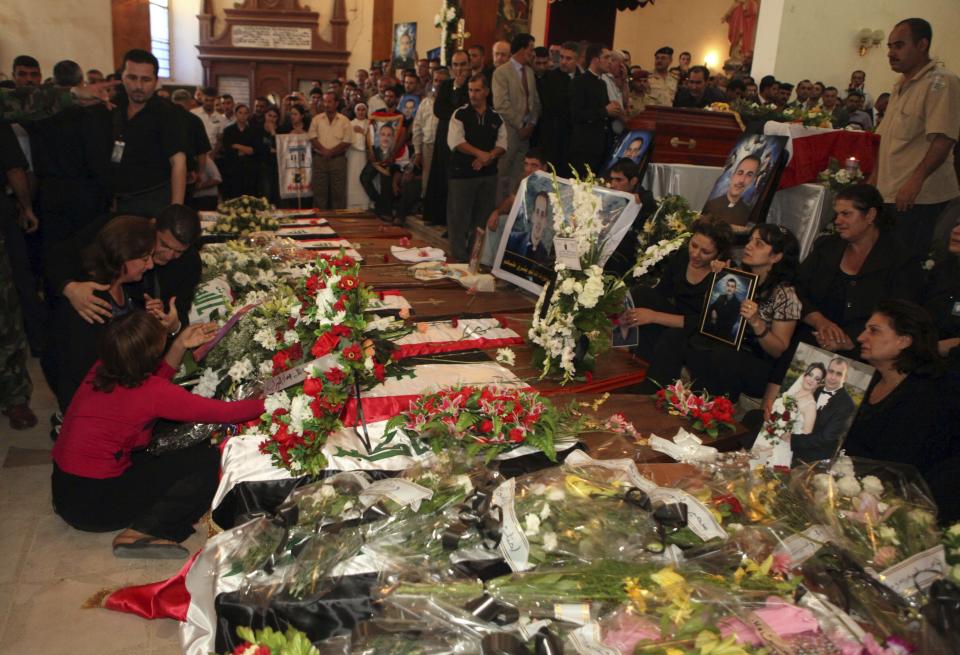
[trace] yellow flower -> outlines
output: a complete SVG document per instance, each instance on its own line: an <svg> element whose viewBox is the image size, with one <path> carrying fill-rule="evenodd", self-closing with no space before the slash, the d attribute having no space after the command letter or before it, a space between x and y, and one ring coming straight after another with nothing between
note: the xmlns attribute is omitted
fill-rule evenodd
<svg viewBox="0 0 960 655"><path fill-rule="evenodd" d="M602 487L594 483L579 476L570 474L565 477L565 484L569 492L575 495L585 498L589 498L595 496L611 496L616 493L615 489Z"/></svg>

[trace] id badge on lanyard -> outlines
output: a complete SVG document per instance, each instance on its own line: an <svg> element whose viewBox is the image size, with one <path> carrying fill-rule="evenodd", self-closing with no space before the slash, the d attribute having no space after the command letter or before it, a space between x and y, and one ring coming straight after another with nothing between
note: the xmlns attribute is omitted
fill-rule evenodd
<svg viewBox="0 0 960 655"><path fill-rule="evenodd" d="M117 139L114 143L111 156L111 162L115 164L121 164L125 147L125 142L121 140Z"/></svg>

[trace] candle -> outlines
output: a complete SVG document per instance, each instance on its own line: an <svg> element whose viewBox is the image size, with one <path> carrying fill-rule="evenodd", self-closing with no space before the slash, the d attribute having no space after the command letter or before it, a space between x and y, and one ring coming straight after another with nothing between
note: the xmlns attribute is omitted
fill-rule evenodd
<svg viewBox="0 0 960 655"><path fill-rule="evenodd" d="M845 162L845 168L848 173L852 175L856 175L859 171L860 166L857 158L852 156L847 158Z"/></svg>

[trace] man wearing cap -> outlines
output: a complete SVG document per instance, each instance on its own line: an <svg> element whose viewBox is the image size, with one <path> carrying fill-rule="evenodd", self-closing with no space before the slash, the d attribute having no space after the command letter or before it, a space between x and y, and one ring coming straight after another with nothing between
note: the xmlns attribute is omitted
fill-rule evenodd
<svg viewBox="0 0 960 655"><path fill-rule="evenodd" d="M633 66L630 72L629 84L628 105L627 110L628 118L632 118L644 111L647 105L654 105L658 104L650 89L650 73L637 66Z"/></svg>
<svg viewBox="0 0 960 655"><path fill-rule="evenodd" d="M677 81L669 72L674 50L670 47L664 46L657 50L655 54L654 72L649 77L650 94L655 100L654 104L672 107L677 90Z"/></svg>

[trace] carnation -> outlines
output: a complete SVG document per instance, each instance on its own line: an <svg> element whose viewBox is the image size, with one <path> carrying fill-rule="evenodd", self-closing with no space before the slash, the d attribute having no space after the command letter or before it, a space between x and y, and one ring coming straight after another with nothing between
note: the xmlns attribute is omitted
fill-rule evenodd
<svg viewBox="0 0 960 655"><path fill-rule="evenodd" d="M539 531L541 523L540 518L535 514L526 514L524 521L525 522L524 533L528 536L536 535Z"/></svg>
<svg viewBox="0 0 960 655"><path fill-rule="evenodd" d="M272 360L267 360L260 363L259 372L260 376L264 377L268 377L272 376L273 368L273 364Z"/></svg>
<svg viewBox="0 0 960 655"><path fill-rule="evenodd" d="M254 340L265 349L271 351L275 350L278 346L274 330L270 328L266 327L257 331L254 335Z"/></svg>
<svg viewBox="0 0 960 655"><path fill-rule="evenodd" d="M298 333L294 330L288 330L284 332L283 336L284 344L289 345L296 343L300 341Z"/></svg>
<svg viewBox="0 0 960 655"><path fill-rule="evenodd" d="M242 358L233 364L228 371L228 376L237 382L251 377L254 371L253 365L248 358Z"/></svg>
<svg viewBox="0 0 960 655"><path fill-rule="evenodd" d="M868 475L861 480L862 486L864 491L878 497L883 494L884 488L882 482L876 476Z"/></svg>
<svg viewBox="0 0 960 655"><path fill-rule="evenodd" d="M267 396L264 400L265 412L272 415L277 409L289 410L291 405L290 399L284 391L280 391Z"/></svg>
<svg viewBox="0 0 960 655"><path fill-rule="evenodd" d="M200 396L208 398L212 398L215 394L221 378L219 372L211 368L204 370L199 379L198 383L194 389L194 393Z"/></svg>
<svg viewBox="0 0 960 655"><path fill-rule="evenodd" d="M846 497L853 497L860 493L861 489L861 485L853 475L847 475L838 480L837 484L837 488L840 494Z"/></svg>

